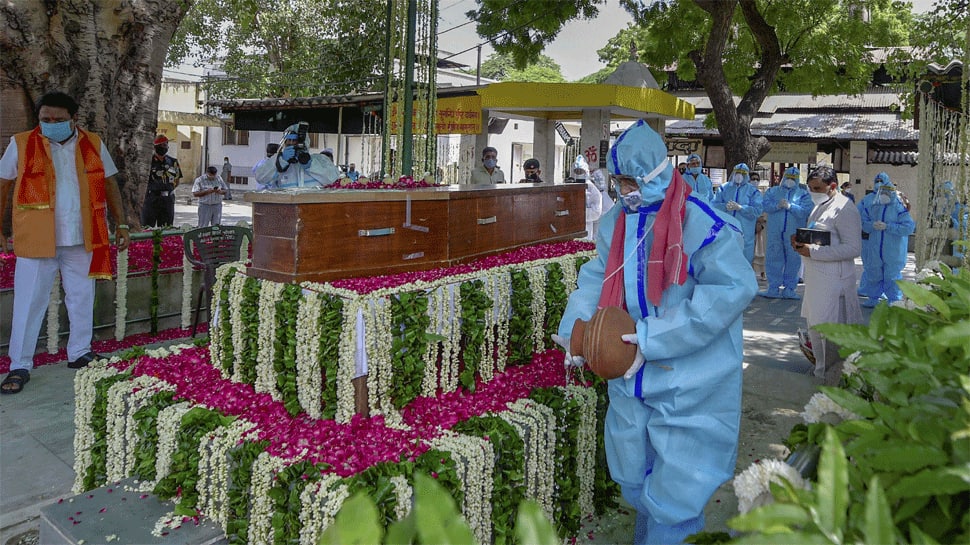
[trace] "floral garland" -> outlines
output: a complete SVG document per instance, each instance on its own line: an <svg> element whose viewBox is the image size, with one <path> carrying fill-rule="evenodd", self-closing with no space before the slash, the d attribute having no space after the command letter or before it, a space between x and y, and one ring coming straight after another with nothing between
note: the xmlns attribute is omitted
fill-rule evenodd
<svg viewBox="0 0 970 545"><path fill-rule="evenodd" d="M177 446L178 433L183 415L192 409L192 405L188 400L163 408L157 417L158 448L155 467L155 478L151 485L154 489L162 479L168 475L171 469L172 456Z"/></svg>
<svg viewBox="0 0 970 545"><path fill-rule="evenodd" d="M232 351L232 358L231 373L229 372L230 366L226 366L222 368L224 378L231 376L234 381L246 382L242 369L245 365L243 361L249 348L249 340L245 335L247 326L246 315L243 308L258 308L258 305L247 305L250 301L245 300L244 291L249 278L241 274L236 274L229 280L228 293L229 306L235 311L229 313L229 322L231 327Z"/></svg>
<svg viewBox="0 0 970 545"><path fill-rule="evenodd" d="M127 287L128 265L128 249L117 252L116 260L117 273L116 278L115 301L115 339L120 341L125 337L127 314ZM182 328L187 327L183 322Z"/></svg>
<svg viewBox="0 0 970 545"><path fill-rule="evenodd" d="M219 317L210 321L210 337L211 341L209 345L210 355L213 365L224 372L227 368L224 361L225 339L226 335L231 335L231 324L228 329L226 326L229 321L228 310L229 298L228 289L234 269L229 263L218 268L216 272L216 277L213 288L214 299L218 300L220 309Z"/></svg>
<svg viewBox="0 0 970 545"><path fill-rule="evenodd" d="M252 440L255 436L255 424L243 419L237 419L227 426L221 427L214 431L207 441L203 440L199 446L199 480L197 486L199 492L198 509L226 529L229 517L229 503L228 496L230 475L229 458L228 452L242 441Z"/></svg>
<svg viewBox="0 0 970 545"><path fill-rule="evenodd" d="M59 314L61 299L61 292L60 271L55 271L47 312L47 352L51 354L58 352L59 344L60 318Z"/></svg>
<svg viewBox="0 0 970 545"><path fill-rule="evenodd" d="M356 369L357 333L358 315L362 308L362 301L356 298L347 302L343 307L342 327L339 348L339 357L336 380L337 388L337 406L335 412L335 420L342 423L349 422L355 412L355 392L352 381L355 377Z"/></svg>
<svg viewBox="0 0 970 545"><path fill-rule="evenodd" d="M545 343L544 338L544 323L546 311L546 300L544 296L533 296L531 309L532 323L532 341L533 351L542 349ZM546 268L537 266L528 268L529 288L533 294L544 294L547 292L546 283Z"/></svg>
<svg viewBox="0 0 970 545"><path fill-rule="evenodd" d="M297 382L296 346L290 339L295 339L297 330L296 321L299 311L299 303L301 299L301 288L294 284L284 284L276 304L275 319L276 323L272 361L273 365L272 373L275 380L275 390L279 392L280 399L292 416L301 412Z"/></svg>
<svg viewBox="0 0 970 545"><path fill-rule="evenodd" d="M806 424L821 422L827 422L835 424L844 420L860 420L862 417L846 409L834 401L824 393L816 393L810 399L801 415ZM833 418L836 422L830 422Z"/></svg>
<svg viewBox="0 0 970 545"><path fill-rule="evenodd" d="M276 386L274 371L275 340L277 323L276 318L277 303L285 285L280 283L272 282L264 282L260 289L258 303L260 328L259 329L255 387L257 392L268 392L274 399L279 400L281 396Z"/></svg>
<svg viewBox="0 0 970 545"><path fill-rule="evenodd" d="M134 465L134 449L137 443L137 436L130 416L166 386L170 386L154 377L142 375L125 382L116 382L109 388L107 396L107 419L106 434L107 442L106 465L107 481L117 481L127 477Z"/></svg>
<svg viewBox="0 0 970 545"><path fill-rule="evenodd" d="M273 512L271 499L268 493L272 486L275 475L289 464L283 459L272 455L267 452L263 452L258 457L252 467L251 488L250 486L251 508L249 522L248 543L269 543L273 542L271 538Z"/></svg>
<svg viewBox="0 0 970 545"><path fill-rule="evenodd" d="M488 351L486 331L488 328L485 319L486 309L492 304L484 290L484 279L465 281L460 284L461 304L461 331L463 348L462 355L463 368L459 375L459 383L468 390L474 391L476 384L476 376L480 371L483 364L488 365L487 357Z"/></svg>
<svg viewBox="0 0 970 545"><path fill-rule="evenodd" d="M183 252L182 259L182 287L181 310L180 320L181 328L186 329L190 326L191 321L193 281L194 271L192 263ZM122 277L119 266L119 281ZM127 258L127 249L125 252ZM210 302L210 307L212 306L212 302Z"/></svg>
<svg viewBox="0 0 970 545"><path fill-rule="evenodd" d="M321 418L322 379L321 364L319 359L320 343L317 334L321 313L321 302L319 294L313 291L305 290L303 294L303 300L298 310L296 335L297 391L299 403L311 418Z"/></svg>
<svg viewBox="0 0 970 545"><path fill-rule="evenodd" d="M386 300L390 307L392 342L390 353L392 365L388 396L396 411L422 393L422 384L426 381L427 355L428 346L433 338L429 333L431 319L429 315L430 301L428 294L403 292Z"/></svg>
<svg viewBox="0 0 970 545"><path fill-rule="evenodd" d="M334 474L323 474L320 480L304 488L300 495L301 505L299 518L303 528L300 534L300 545L318 545L320 537L325 529L332 524L338 511L350 494L348 488L341 478Z"/></svg>
<svg viewBox="0 0 970 545"><path fill-rule="evenodd" d="M401 520L407 517L411 510L412 502L413 490L406 477L402 475L395 475L389 479L394 488L394 493L396 497L395 512L396 520Z"/></svg>
<svg viewBox="0 0 970 545"><path fill-rule="evenodd" d="M398 424L400 420L397 412L392 405L391 383L393 376L393 365L391 333L392 320L391 315L391 302L387 299L381 298L372 301L364 313L365 321L365 345L368 358L367 382L368 394L368 404L371 415L383 415L390 425Z"/></svg>
<svg viewBox="0 0 970 545"><path fill-rule="evenodd" d="M431 442L431 447L450 452L458 467L460 480L463 484L464 501L461 506L463 515L476 537L479 543L491 543L491 504L495 456L490 442L482 438L450 432Z"/></svg>
<svg viewBox="0 0 970 545"><path fill-rule="evenodd" d="M437 390L440 372L437 365L431 364L439 362L439 353L444 360L444 345L448 340L442 336L443 320L441 315L444 310L442 294L443 288L439 287L428 292L428 306L426 312L428 318L427 330L441 339L433 339L426 343L426 348L423 356L424 362L424 371L421 383L420 395L426 397L433 396ZM442 370L446 369L446 363L442 361L441 366Z"/></svg>
<svg viewBox="0 0 970 545"><path fill-rule="evenodd" d="M787 480L794 488L806 490L810 488L809 483L802 478L798 471L788 464L779 460L762 460L751 465L744 471L733 479L734 490L739 502L738 508L740 513L746 513L755 508L772 502L773 498L770 491L770 482L781 484L782 480Z"/></svg>
<svg viewBox="0 0 970 545"><path fill-rule="evenodd" d="M597 422L596 417L597 396L594 389L572 385L568 385L564 388L567 400L578 402L580 409L580 415L579 424L576 429L576 435L578 439L577 452L577 474L579 481L579 508L582 513L594 513L594 489L596 465L596 430Z"/></svg>
<svg viewBox="0 0 970 545"><path fill-rule="evenodd" d="M521 399L509 404L509 410L500 414L507 420L521 429L523 438L526 442L526 487L531 497L539 503L548 518L553 519L553 501L555 480L552 473L556 464L555 460L556 444L556 414L548 406L528 400Z"/></svg>
<svg viewBox="0 0 970 545"><path fill-rule="evenodd" d="M103 365L99 362L88 366L78 371L74 381L75 407L74 425L75 429L74 444L74 459L75 481L71 489L76 495L88 489L85 485L86 478L93 463L91 450L98 436L96 432L92 427L92 416L97 393L96 389L97 385L102 379L119 375L121 370Z"/></svg>

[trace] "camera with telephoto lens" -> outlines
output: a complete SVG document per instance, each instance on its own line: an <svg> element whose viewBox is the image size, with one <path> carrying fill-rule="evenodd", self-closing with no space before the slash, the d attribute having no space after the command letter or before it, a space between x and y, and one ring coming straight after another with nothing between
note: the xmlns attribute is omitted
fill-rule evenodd
<svg viewBox="0 0 970 545"><path fill-rule="evenodd" d="M306 122L299 122L297 128L297 142L294 147L295 149L295 156L288 161L292 163L298 162L303 165L309 163L310 159L310 155L306 145L309 124Z"/></svg>

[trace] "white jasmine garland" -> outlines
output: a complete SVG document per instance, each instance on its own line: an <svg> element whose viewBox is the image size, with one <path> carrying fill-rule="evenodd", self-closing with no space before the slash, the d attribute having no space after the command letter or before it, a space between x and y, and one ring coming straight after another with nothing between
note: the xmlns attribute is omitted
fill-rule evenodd
<svg viewBox="0 0 970 545"><path fill-rule="evenodd" d="M849 356L844 362L842 371L844 375L852 375L858 373L859 369L856 364L860 359L862 354L860 351L856 351Z"/></svg>
<svg viewBox="0 0 970 545"><path fill-rule="evenodd" d="M735 478L733 482L735 493L739 502L739 512L743 514L755 508L772 502L773 498L770 493L770 482L782 483L781 479L785 479L795 488L809 489L809 483L805 481L797 471L785 462L777 460L763 460L753 464Z"/></svg>
<svg viewBox="0 0 970 545"><path fill-rule="evenodd" d="M102 379L119 374L118 370L112 367L96 366L88 366L77 371L74 382L75 398L75 410L74 423L75 427L74 446L75 459L74 463L75 479L72 489L72 493L79 494L84 491L84 478L91 463L91 449L96 438L94 431L91 427L91 417L96 395L96 384Z"/></svg>
<svg viewBox="0 0 970 545"><path fill-rule="evenodd" d="M860 420L860 416L840 406L823 393L816 393L811 398L801 414L803 421L807 424L822 422L827 415L831 414L838 418L839 421L846 420Z"/></svg>
<svg viewBox="0 0 970 545"><path fill-rule="evenodd" d="M509 410L499 415L525 433L520 433L526 447L525 462L526 487L530 497L538 502L548 517L553 518L553 498L555 487L554 471L555 465L556 428L557 420L554 411L549 407L528 399L520 399L507 405Z"/></svg>
<svg viewBox="0 0 970 545"><path fill-rule="evenodd" d="M182 292L181 307L180 324L182 329L188 329L191 324L192 298L193 287L193 265L183 251L182 278ZM220 292L214 291L214 296ZM216 305L212 304L213 308Z"/></svg>
<svg viewBox="0 0 970 545"><path fill-rule="evenodd" d="M212 365L220 369L223 369L222 339L224 335L231 333L223 327L223 319L216 319L210 319L209 330L211 340L209 344L210 358ZM226 264L217 268L216 275L216 280L213 287L213 308L220 304L220 295L226 282L230 281L235 272L235 264Z"/></svg>
<svg viewBox="0 0 970 545"><path fill-rule="evenodd" d="M199 495L197 506L200 510L226 530L229 516L229 500L228 496L230 475L229 451L244 440L255 439L255 424L243 419L237 419L228 425L217 428L209 435L201 440L199 447L198 481L196 485Z"/></svg>
<svg viewBox="0 0 970 545"><path fill-rule="evenodd" d="M563 274L562 282L565 289L565 293L569 294L577 288L578 284L578 273L575 265L577 261L574 259L561 262L561 267Z"/></svg>
<svg viewBox="0 0 970 545"><path fill-rule="evenodd" d="M485 308L484 317L484 332L482 344L480 348L480 353L481 357L477 372L484 382L490 382L493 377L494 362L495 358L493 349L494 345L494 333L493 324L495 320L494 311L494 278L489 273L482 276L482 289L488 299L493 301L493 304Z"/></svg>
<svg viewBox="0 0 970 545"><path fill-rule="evenodd" d="M496 329L496 335L497 357L495 361L495 370L500 373L505 370L508 358L509 334L509 324L511 316L511 272L507 267L495 274L498 280L495 284L495 290L493 294L493 305Z"/></svg>
<svg viewBox="0 0 970 545"><path fill-rule="evenodd" d="M268 492L272 486L273 480L276 474L288 465L287 461L263 451L257 458L252 467L251 485L250 490L251 508L248 531L249 543L258 544L271 543L273 509L272 502Z"/></svg>
<svg viewBox="0 0 970 545"><path fill-rule="evenodd" d="M259 327L255 388L257 392L269 393L273 399L279 401L282 397L277 387L274 368L276 325L276 305L279 300L284 287L282 283L263 281L260 287L258 305Z"/></svg>
<svg viewBox="0 0 970 545"><path fill-rule="evenodd" d="M124 479L134 465L134 450L137 445L138 437L134 420L134 412L141 408L153 395L167 386L172 392L175 388L152 376L142 375L125 381L121 381L112 385L107 392L106 425L107 446L106 451L106 477L109 482Z"/></svg>
<svg viewBox="0 0 970 545"><path fill-rule="evenodd" d="M128 248L117 252L116 262L117 274L116 279L115 302L115 340L120 341L125 338L127 314L127 284L128 262Z"/></svg>
<svg viewBox="0 0 970 545"><path fill-rule="evenodd" d="M55 271L47 312L47 350L49 354L57 354L59 347L59 331L60 329L59 312L61 301L61 292L60 271Z"/></svg>
<svg viewBox="0 0 970 545"><path fill-rule="evenodd" d="M192 404L188 402L182 402L166 407L159 412L157 422L158 441L156 463L156 472L153 487L170 473L171 467L171 457L177 447L177 438L181 425L181 417L192 408Z"/></svg>
<svg viewBox="0 0 970 545"><path fill-rule="evenodd" d="M479 543L490 543L492 526L491 503L492 491L494 483L494 451L491 443L479 437L458 434L446 431L443 435L432 441L432 447L441 450L451 452L464 493L464 501L461 507L464 516Z"/></svg>
<svg viewBox="0 0 970 545"><path fill-rule="evenodd" d="M233 362L231 376L227 368L219 367L224 378L230 378L239 383L242 379L241 366L243 361L247 338L245 332L245 326L242 309L245 285L248 279L245 275L237 274L230 279L228 292L229 320L232 332L233 348Z"/></svg>
<svg viewBox="0 0 970 545"><path fill-rule="evenodd" d="M134 418L136 412L150 403L154 395L162 391L175 392L175 386L154 377L142 375L127 383L133 387L127 394L124 433L125 457L122 475L127 476L131 474L134 468L135 459L134 454L140 440L137 427L137 423Z"/></svg>
<svg viewBox="0 0 970 545"><path fill-rule="evenodd" d="M527 269L530 290L532 291L533 295L531 306L532 316L533 350L540 350L544 345L545 296L546 272L545 266L541 265L539 266L532 266Z"/></svg>
<svg viewBox="0 0 970 545"><path fill-rule="evenodd" d="M410 513L412 502L413 490L406 478L402 475L396 475L388 478L394 487L394 492L396 497L395 514L396 520L402 520Z"/></svg>
<svg viewBox="0 0 970 545"><path fill-rule="evenodd" d="M361 309L361 303L359 299L351 299L344 302L343 309L342 329L339 341L339 359L337 367L337 407L335 413L335 420L342 423L346 423L350 421L355 412L355 392L352 381L355 377L356 369L357 335L357 321L358 313Z"/></svg>
<svg viewBox="0 0 970 545"><path fill-rule="evenodd" d="M450 313L451 321L448 338L449 356L447 363L447 372L442 375L442 389L446 392L453 392L458 388L460 372L461 332L461 319L460 321L462 299L461 298L461 291L457 285L448 286L451 296Z"/></svg>
<svg viewBox="0 0 970 545"><path fill-rule="evenodd" d="M321 403L322 383L321 364L319 360L320 333L317 330L321 313L321 299L316 292L304 289L298 308L296 326L296 342L297 396L301 407L313 418L319 419L321 415Z"/></svg>
<svg viewBox="0 0 970 545"><path fill-rule="evenodd" d="M577 475L580 486L579 504L582 513L592 513L594 509L595 461L596 447L596 412L597 398L595 389L571 385L565 387L566 398L572 400L578 400L581 408L579 427L576 434L577 438Z"/></svg>
<svg viewBox="0 0 970 545"><path fill-rule="evenodd" d="M349 496L349 491L342 478L334 474L324 474L320 480L305 487L301 494L301 510L299 515L302 528L300 535L300 545L317 545L324 530L332 524L338 511Z"/></svg>
<svg viewBox="0 0 970 545"><path fill-rule="evenodd" d="M441 343L434 341L428 341L423 359L425 365L422 380L420 396L431 397L435 395L438 382L438 359ZM442 326L441 314L442 309L441 286L427 293L428 303L427 313L429 318L428 332L440 335Z"/></svg>

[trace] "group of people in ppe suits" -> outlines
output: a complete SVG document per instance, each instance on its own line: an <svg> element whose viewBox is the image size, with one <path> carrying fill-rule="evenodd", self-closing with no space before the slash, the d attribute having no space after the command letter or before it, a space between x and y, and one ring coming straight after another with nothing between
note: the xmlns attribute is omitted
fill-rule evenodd
<svg viewBox="0 0 970 545"><path fill-rule="evenodd" d="M870 308L877 305L882 296L890 303L902 299L902 293L895 281L902 278L902 271L906 263L908 247L908 238L915 230L916 225L907 208L900 199L897 190L885 172L876 175L874 182L874 191L863 198L858 205L862 223L862 250L863 272L858 292L868 298L861 305Z"/></svg>
<svg viewBox="0 0 970 545"><path fill-rule="evenodd" d="M566 179L564 183L585 183L586 187L585 198L586 230L588 238L593 239L598 228L600 217L612 208L614 201L608 192L609 188L606 176L600 168L591 172L589 164L582 155L578 155L572 166L572 176Z"/></svg>

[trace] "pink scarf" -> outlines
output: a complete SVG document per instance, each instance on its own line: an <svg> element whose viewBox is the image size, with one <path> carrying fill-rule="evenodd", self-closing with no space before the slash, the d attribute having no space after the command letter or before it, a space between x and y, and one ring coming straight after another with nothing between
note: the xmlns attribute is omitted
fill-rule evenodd
<svg viewBox="0 0 970 545"><path fill-rule="evenodd" d="M654 239L648 260L648 285L647 298L654 306L659 304L664 290L674 283L681 285L687 280L687 260L683 248L683 225L686 207L686 201L692 190L675 168L673 178L665 193L665 197L654 223ZM616 306L626 309L623 283L623 243L625 235L625 211L621 210L614 231L605 271L605 276L598 307Z"/></svg>

